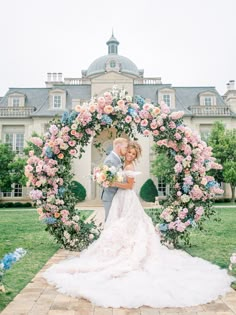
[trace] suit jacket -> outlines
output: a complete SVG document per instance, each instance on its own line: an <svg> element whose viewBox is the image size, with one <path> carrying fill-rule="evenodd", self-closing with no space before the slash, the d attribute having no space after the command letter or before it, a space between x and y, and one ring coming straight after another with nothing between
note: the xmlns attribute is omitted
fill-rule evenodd
<svg viewBox="0 0 236 315"><path fill-rule="evenodd" d="M106 158L104 161L104 164L110 167L113 166L114 166L119 169L122 165L120 158L112 151ZM111 201L116 193L118 188L116 187L107 187L109 188L104 188L101 195L101 199L104 201Z"/></svg>

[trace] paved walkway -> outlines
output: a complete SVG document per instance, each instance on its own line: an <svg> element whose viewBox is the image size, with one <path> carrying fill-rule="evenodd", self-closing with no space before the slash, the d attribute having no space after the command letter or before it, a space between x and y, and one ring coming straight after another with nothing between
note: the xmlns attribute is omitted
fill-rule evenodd
<svg viewBox="0 0 236 315"><path fill-rule="evenodd" d="M181 315L236 315L236 291L232 291L225 296L211 303L194 307L182 308L170 308L154 309L147 307L141 307L137 309L126 309L122 308L118 309L96 307L89 302L83 299L74 298L58 293L55 288L47 283L42 277L42 273L51 265L76 254L65 250L59 250L47 263L43 268L32 280L15 298L1 313L1 315L165 315Z"/></svg>
<svg viewBox="0 0 236 315"><path fill-rule="evenodd" d="M42 274L49 266L69 257L73 255L79 255L79 253L74 253L61 249L53 256L36 276L32 280L14 299L1 313L1 315L181 315L236 315L236 291L232 291L225 296L211 303L194 307L180 308L170 308L154 309L147 307L141 307L137 309L126 309L122 308L118 309L97 307L93 305L87 300L69 297L65 295L58 293L54 287L48 284L44 278L42 278ZM103 208L87 205L87 207L95 210L96 219L98 222L102 220L104 215ZM85 209L85 206L81 206L81 209Z"/></svg>

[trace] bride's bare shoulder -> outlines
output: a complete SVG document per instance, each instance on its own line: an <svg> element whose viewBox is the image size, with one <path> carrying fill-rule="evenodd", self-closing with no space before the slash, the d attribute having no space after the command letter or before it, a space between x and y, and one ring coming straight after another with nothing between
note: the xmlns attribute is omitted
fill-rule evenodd
<svg viewBox="0 0 236 315"><path fill-rule="evenodd" d="M134 165L130 164L128 165L123 169L126 171L135 171Z"/></svg>

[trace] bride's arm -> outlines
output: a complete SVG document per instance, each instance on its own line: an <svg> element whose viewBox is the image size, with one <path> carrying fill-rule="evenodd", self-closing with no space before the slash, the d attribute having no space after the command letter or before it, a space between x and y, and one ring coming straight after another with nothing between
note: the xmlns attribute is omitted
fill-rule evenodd
<svg viewBox="0 0 236 315"><path fill-rule="evenodd" d="M117 182L113 182L111 185L111 187L117 187L123 189L132 189L135 181L134 182L134 178L130 177L127 177L127 181L124 183Z"/></svg>

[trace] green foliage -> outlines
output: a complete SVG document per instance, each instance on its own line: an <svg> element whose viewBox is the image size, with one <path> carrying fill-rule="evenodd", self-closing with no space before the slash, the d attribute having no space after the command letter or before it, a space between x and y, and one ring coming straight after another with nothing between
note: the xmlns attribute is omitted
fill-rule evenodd
<svg viewBox="0 0 236 315"><path fill-rule="evenodd" d="M17 156L12 150L10 146L6 144L0 144L0 166L1 164L0 171L0 190L5 191L11 191L12 189L12 184L15 183L25 186L26 182L26 178L24 174L24 170L26 163L26 158Z"/></svg>
<svg viewBox="0 0 236 315"><path fill-rule="evenodd" d="M21 203L23 202L3 202L5 203L0 203L0 208L21 208L32 207L32 206L31 202Z"/></svg>
<svg viewBox="0 0 236 315"><path fill-rule="evenodd" d="M154 202L155 200L155 198L158 194L157 189L152 179L148 179L142 186L140 190L140 195L143 200L149 202Z"/></svg>
<svg viewBox="0 0 236 315"><path fill-rule="evenodd" d="M233 203L235 200L235 196L236 178L236 161L232 161L232 160L224 163L223 175L224 177L225 182L229 183L231 185L232 195L232 199Z"/></svg>
<svg viewBox="0 0 236 315"><path fill-rule="evenodd" d="M219 182L223 182L230 183L232 192L232 199L235 199L234 194L235 196L236 177L236 173L235 169L236 163L236 129L226 130L222 122L216 122L214 125L208 141L208 145L212 146L214 155L219 163L223 166L223 170L217 170L217 174L213 173L213 175Z"/></svg>
<svg viewBox="0 0 236 315"><path fill-rule="evenodd" d="M86 197L86 190L82 184L77 181L72 181L71 184L70 188L71 192L75 195L76 199L80 202L84 201Z"/></svg>
<svg viewBox="0 0 236 315"><path fill-rule="evenodd" d="M11 185L12 183L10 173L11 175L11 169L10 164L14 161L15 155L10 146L6 144L0 144L0 166L1 164L0 171L0 190L5 191L11 191Z"/></svg>
<svg viewBox="0 0 236 315"><path fill-rule="evenodd" d="M174 160L169 157L168 156L166 152L158 153L156 152L156 148L158 147L154 147L153 149L157 154L154 161L152 162L151 167L151 173L158 178L162 177L165 178L166 182L171 182L173 177L173 174Z"/></svg>

